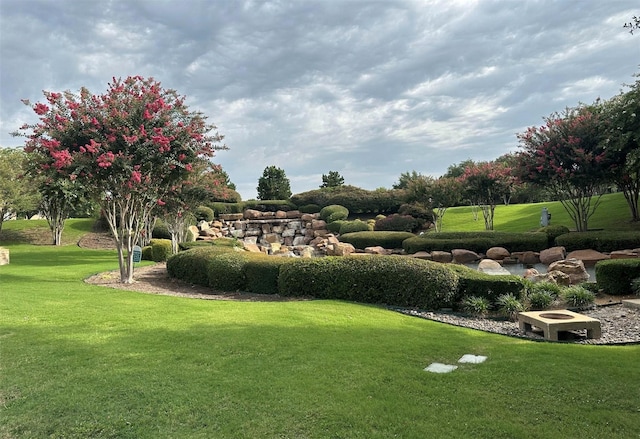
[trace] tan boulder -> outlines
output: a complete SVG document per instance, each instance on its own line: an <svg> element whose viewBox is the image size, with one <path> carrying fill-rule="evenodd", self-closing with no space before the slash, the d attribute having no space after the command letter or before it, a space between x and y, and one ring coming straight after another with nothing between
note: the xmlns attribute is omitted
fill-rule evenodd
<svg viewBox="0 0 640 439"><path fill-rule="evenodd" d="M310 222L313 220L318 218L318 214L310 214L306 213L308 214L302 214L301 216L301 220L306 222Z"/></svg>
<svg viewBox="0 0 640 439"><path fill-rule="evenodd" d="M540 254L536 252L530 251L524 251L526 252L513 253L512 256L516 256L519 262L520 263L526 265L534 265L540 263Z"/></svg>
<svg viewBox="0 0 640 439"><path fill-rule="evenodd" d="M464 249L453 249L451 252L452 258L454 263L464 264L476 261L481 258L478 254L472 251Z"/></svg>
<svg viewBox="0 0 640 439"><path fill-rule="evenodd" d="M262 250L257 244L245 243L244 242L243 247L244 249L249 252L256 253L262 253Z"/></svg>
<svg viewBox="0 0 640 439"><path fill-rule="evenodd" d="M193 225L188 227L187 239L189 239L191 241L195 241L198 236L199 236L200 232L197 226Z"/></svg>
<svg viewBox="0 0 640 439"><path fill-rule="evenodd" d="M492 247L487 250L486 255L487 259L498 260L502 260L510 256L510 253L506 248L502 247Z"/></svg>
<svg viewBox="0 0 640 439"><path fill-rule="evenodd" d="M279 210L275 212L275 218L280 219L285 219L287 218L287 214L285 211Z"/></svg>
<svg viewBox="0 0 640 439"><path fill-rule="evenodd" d="M450 252L438 251L432 251L431 254L432 260L436 262L447 263L453 262L452 261L452 255Z"/></svg>
<svg viewBox="0 0 640 439"><path fill-rule="evenodd" d="M432 260L432 255L429 253L425 251L419 251L415 253L410 255L412 257L425 260Z"/></svg>
<svg viewBox="0 0 640 439"><path fill-rule="evenodd" d="M9 249L1 247L0 248L0 265L8 265L10 262L10 253Z"/></svg>
<svg viewBox="0 0 640 439"><path fill-rule="evenodd" d="M336 244L329 244L326 248L327 252L327 256L347 256L356 251L353 245L348 243L339 242Z"/></svg>
<svg viewBox="0 0 640 439"><path fill-rule="evenodd" d="M506 269L498 262L492 259L482 259L478 265L478 271L491 275L508 275L511 273Z"/></svg>
<svg viewBox="0 0 640 439"><path fill-rule="evenodd" d="M385 247L379 246L374 246L370 247L366 247L364 250L365 253L369 254L384 255L388 255L392 254L392 251L384 248Z"/></svg>
<svg viewBox="0 0 640 439"><path fill-rule="evenodd" d="M576 284L587 281L590 276L586 271L583 261L576 259L564 259L566 260L557 261L550 264L548 268L548 273L550 274L554 272L561 272L569 276L569 284Z"/></svg>
<svg viewBox="0 0 640 439"><path fill-rule="evenodd" d="M547 249L540 251L540 262L545 265L548 265L554 262L565 259L566 251L565 247L558 246Z"/></svg>
<svg viewBox="0 0 640 439"><path fill-rule="evenodd" d="M252 209L246 209L243 213L244 218L247 219L258 219L262 217L262 212Z"/></svg>
<svg viewBox="0 0 640 439"><path fill-rule="evenodd" d="M323 220L314 219L311 221L311 225L312 229L317 230L326 229L327 223Z"/></svg>
<svg viewBox="0 0 640 439"><path fill-rule="evenodd" d="M220 220L229 221L233 221L242 220L244 217L243 213L234 213L232 214L220 214L219 217Z"/></svg>
<svg viewBox="0 0 640 439"><path fill-rule="evenodd" d="M609 259L609 256L595 250L589 249L584 250L576 250L571 252L567 254L566 259L577 259L582 261L585 266L591 266L595 265L598 261L603 260Z"/></svg>
<svg viewBox="0 0 640 439"><path fill-rule="evenodd" d="M640 257L640 249L628 250L629 249L625 250L613 251L610 254L610 258L613 259L629 259L636 258Z"/></svg>

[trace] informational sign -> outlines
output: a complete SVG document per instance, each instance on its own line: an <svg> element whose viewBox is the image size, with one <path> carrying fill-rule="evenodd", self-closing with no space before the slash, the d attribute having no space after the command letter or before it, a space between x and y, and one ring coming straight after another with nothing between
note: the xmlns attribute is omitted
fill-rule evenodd
<svg viewBox="0 0 640 439"><path fill-rule="evenodd" d="M141 247L136 245L137 246L134 246L132 251L133 255L133 262L136 263L140 262L142 258L142 251Z"/></svg>

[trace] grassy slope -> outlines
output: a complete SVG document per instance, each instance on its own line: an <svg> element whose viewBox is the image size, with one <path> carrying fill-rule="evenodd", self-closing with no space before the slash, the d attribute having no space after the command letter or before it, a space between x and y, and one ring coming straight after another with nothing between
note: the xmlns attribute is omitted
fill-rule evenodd
<svg viewBox="0 0 640 439"><path fill-rule="evenodd" d="M11 248L11 264L0 269L0 437L237 438L254 437L307 438L540 437L637 437L640 384L640 346L602 347L531 342L464 329L401 315L371 306L329 301L270 303L206 301L140 294L84 284L80 279L97 272L116 268L115 252L83 250L75 246L51 247L13 244ZM421 370L432 362L454 363L464 353L487 355L486 364L464 365L449 375L430 374Z"/></svg>

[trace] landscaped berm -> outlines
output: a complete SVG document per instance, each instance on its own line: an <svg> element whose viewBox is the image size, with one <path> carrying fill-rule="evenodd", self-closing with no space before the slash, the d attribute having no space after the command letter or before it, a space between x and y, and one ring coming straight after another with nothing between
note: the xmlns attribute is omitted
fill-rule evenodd
<svg viewBox="0 0 640 439"><path fill-rule="evenodd" d="M0 438L393 438L499 438L634 438L640 430L640 345L597 346L537 341L474 330L413 317L378 306L335 300L311 300L303 294L283 300L261 301L256 294L245 300L196 300L175 295L141 294L132 287L117 289L86 283L84 279L118 269L117 254L114 249L88 249L76 245L92 228L92 220L68 220L62 246L32 245L32 238L48 231L45 221L11 221L4 223L0 245L10 251L9 264L0 266ZM152 261L142 261L138 267L154 266ZM139 279L152 284L153 278Z"/></svg>

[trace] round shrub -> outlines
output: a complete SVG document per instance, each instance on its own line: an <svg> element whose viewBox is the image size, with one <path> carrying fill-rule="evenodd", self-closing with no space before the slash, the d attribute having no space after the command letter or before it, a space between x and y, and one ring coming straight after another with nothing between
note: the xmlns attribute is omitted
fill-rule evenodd
<svg viewBox="0 0 640 439"><path fill-rule="evenodd" d="M146 246L142 247L142 254L141 259L144 260L153 261L153 257L152 248L149 244L149 246Z"/></svg>
<svg viewBox="0 0 640 439"><path fill-rule="evenodd" d="M203 221L210 222L214 220L214 210L206 206L200 206L196 208L195 215L197 221Z"/></svg>
<svg viewBox="0 0 640 439"><path fill-rule="evenodd" d="M247 262L248 258L247 254L243 252L234 252L224 253L214 257L210 261L207 268L208 280L208 285L215 290L232 292L245 290L246 280L244 272L244 267Z"/></svg>
<svg viewBox="0 0 640 439"><path fill-rule="evenodd" d="M160 221L157 221L152 231L152 238L161 239L171 239L171 235L167 228L165 224Z"/></svg>
<svg viewBox="0 0 640 439"><path fill-rule="evenodd" d="M346 221L341 224L340 228L338 233L342 235L344 234L365 231L370 231L369 226L367 223L358 219L353 221Z"/></svg>
<svg viewBox="0 0 640 439"><path fill-rule="evenodd" d="M341 226L348 221L344 220L337 220L326 224L326 229L330 232L334 234L339 234Z"/></svg>
<svg viewBox="0 0 640 439"><path fill-rule="evenodd" d="M404 204L399 207L398 214L403 215L409 215L415 218L421 219L425 221L432 222L434 221L433 213L430 209L418 204Z"/></svg>
<svg viewBox="0 0 640 439"><path fill-rule="evenodd" d="M349 210L343 206L334 204L325 207L320 210L320 218L329 223L339 220L346 220L349 214Z"/></svg>
<svg viewBox="0 0 640 439"><path fill-rule="evenodd" d="M389 305L427 309L435 309L452 306L457 290L458 277L447 266L430 261L390 256L372 256L354 257L328 257L316 259L297 259L280 267L279 285L281 295L290 296L310 295L318 298L348 300L369 303L380 303Z"/></svg>
<svg viewBox="0 0 640 439"><path fill-rule="evenodd" d="M207 268L211 259L220 254L234 251L232 247L218 246L208 246L206 247L199 247L180 252L168 258L167 263L167 271L170 277L180 279L198 285L209 286Z"/></svg>
<svg viewBox="0 0 640 439"><path fill-rule="evenodd" d="M377 231L396 231L415 232L421 228L425 221L413 217L409 215L392 214L383 219L376 220L374 229Z"/></svg>
<svg viewBox="0 0 640 439"><path fill-rule="evenodd" d="M560 225L548 225L550 226L542 227L536 231L547 234L547 243L548 247L553 247L555 244L555 239L559 236L569 233L571 231L566 226Z"/></svg>
<svg viewBox="0 0 640 439"><path fill-rule="evenodd" d="M150 242L152 256L152 260L156 262L162 262L167 260L171 256L172 252L172 244L170 239L151 239Z"/></svg>

